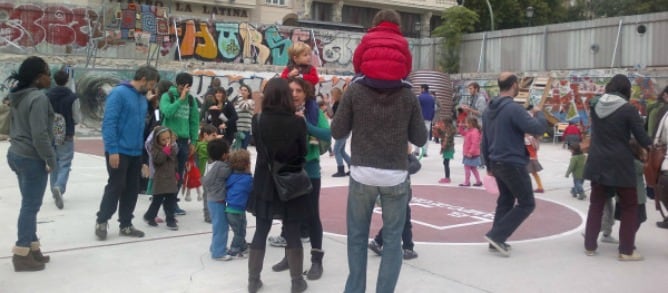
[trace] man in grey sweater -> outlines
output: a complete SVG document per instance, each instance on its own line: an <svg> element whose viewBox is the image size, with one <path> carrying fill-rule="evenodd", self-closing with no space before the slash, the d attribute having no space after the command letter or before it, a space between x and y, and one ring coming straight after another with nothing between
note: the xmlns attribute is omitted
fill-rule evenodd
<svg viewBox="0 0 668 293"><path fill-rule="evenodd" d="M366 292L367 245L371 217L377 196L381 197L383 225L383 253L377 281L377 292L393 292L397 282L402 262L401 237L404 224L409 189L406 154L408 142L421 147L426 143L427 135L425 131L420 104L408 88L382 90L374 89L358 83L353 83L345 92L331 126L332 136L336 139L342 139L352 132L351 143L351 161L349 191L347 207L347 236L349 273L344 292Z"/></svg>

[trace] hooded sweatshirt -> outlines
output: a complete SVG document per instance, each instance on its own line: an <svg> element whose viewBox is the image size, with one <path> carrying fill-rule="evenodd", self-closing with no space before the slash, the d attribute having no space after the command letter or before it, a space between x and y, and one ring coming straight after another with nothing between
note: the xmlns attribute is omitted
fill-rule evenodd
<svg viewBox="0 0 668 293"><path fill-rule="evenodd" d="M629 141L632 134L641 146L648 147L651 143L637 109L632 105L620 94L608 93L597 99L592 101L591 111L592 121L592 129L591 144L585 167L584 178L601 185L619 187L636 187L636 182L634 164L634 157L629 145Z"/></svg>
<svg viewBox="0 0 668 293"><path fill-rule="evenodd" d="M163 126L170 128L180 139L190 139L191 144L195 144L198 139L198 135L200 119L196 101L194 101L194 97L188 94L187 98L183 100L179 98L180 94L175 86L172 86L168 91L161 96L159 109L164 116L163 121Z"/></svg>
<svg viewBox="0 0 668 293"><path fill-rule="evenodd" d="M252 190L253 181L252 174L235 171L230 175L226 181L227 196L226 199L227 203L226 212L239 213L244 213L249 196Z"/></svg>
<svg viewBox="0 0 668 293"><path fill-rule="evenodd" d="M10 129L11 145L8 151L24 157L44 160L52 171L56 166L56 157L52 143L53 141L52 126L54 118L54 113L48 99L44 93L35 87L31 87L11 92L9 96L11 107L11 120Z"/></svg>
<svg viewBox="0 0 668 293"><path fill-rule="evenodd" d="M520 105L514 102L511 96L502 96L493 98L483 116L483 124L482 153L486 162L501 162L521 166L526 166L530 160L524 142L524 137L525 133L533 135L541 135L545 132L546 126L546 121L543 112L537 112L535 118L530 116L526 110Z"/></svg>
<svg viewBox="0 0 668 293"><path fill-rule="evenodd" d="M122 154L130 156L141 156L144 144L144 134L145 120L147 109L147 105L145 96L137 91L133 86L128 83L121 83L113 89L107 97L102 125L102 134L104 143L105 151L110 154Z"/></svg>

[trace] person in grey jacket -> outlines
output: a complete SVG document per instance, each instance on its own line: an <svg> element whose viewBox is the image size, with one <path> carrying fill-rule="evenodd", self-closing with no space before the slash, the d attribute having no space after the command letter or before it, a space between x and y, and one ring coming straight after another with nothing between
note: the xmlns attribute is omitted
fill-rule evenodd
<svg viewBox="0 0 668 293"><path fill-rule="evenodd" d="M36 217L41 207L46 187L49 172L56 167L56 157L53 145L53 139L52 129L54 113L47 97L41 90L49 87L51 82L49 66L41 57L31 56L24 60L17 71L12 73L7 81L16 83L8 96L11 104L10 147L7 154L7 160L11 169L16 173L21 194L21 207L18 219L18 238L13 249L12 263L15 271L36 271L43 270L50 257L42 255L39 240L36 233L37 228Z"/></svg>
<svg viewBox="0 0 668 293"><path fill-rule="evenodd" d="M207 202L212 224L213 233L210 248L211 257L216 260L226 261L232 259L227 250L227 245L229 226L225 212L226 204L226 181L232 172L231 168L226 161L229 153L229 146L224 139L218 138L208 142L207 147L210 163L207 164L207 169L202 181L204 191L207 195Z"/></svg>
<svg viewBox="0 0 668 293"><path fill-rule="evenodd" d="M591 145L589 150L589 154L585 167L584 178L591 181L591 187L590 204L587 217L584 246L586 255L595 255L597 248L597 240L601 227L603 209L609 194L616 193L619 197L618 202L621 208L621 220L619 232L619 250L618 260L623 261L638 261L644 258L636 252L635 237L637 226L638 203L634 162L634 156L629 143L632 134L642 147L647 148L652 143L643 126L643 122L636 108L628 102L631 92L631 84L627 76L621 75L615 75L605 87L606 94L599 98L592 101L591 109L592 127Z"/></svg>
<svg viewBox="0 0 668 293"><path fill-rule="evenodd" d="M409 142L420 147L426 143L427 138L420 104L409 88L403 88L382 90L368 87L358 83L352 83L345 92L343 98L331 125L332 136L336 139L342 139L352 132L351 143L351 159L349 192L347 208L347 248L349 273L344 292L349 293L366 292L367 245L371 217L377 197L380 195L383 212L383 253L376 288L376 292L394 292L402 265L401 240L409 194L408 163L406 156L406 146Z"/></svg>

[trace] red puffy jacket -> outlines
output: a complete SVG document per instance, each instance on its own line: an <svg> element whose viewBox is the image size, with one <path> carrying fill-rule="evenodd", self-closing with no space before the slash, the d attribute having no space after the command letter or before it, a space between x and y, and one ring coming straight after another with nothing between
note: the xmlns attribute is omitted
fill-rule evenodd
<svg viewBox="0 0 668 293"><path fill-rule="evenodd" d="M370 78L382 80L400 80L406 78L412 69L412 56L409 49L408 43L401 33L397 24L385 21L370 29L363 37L360 43L354 53L353 62L355 73L360 73Z"/></svg>

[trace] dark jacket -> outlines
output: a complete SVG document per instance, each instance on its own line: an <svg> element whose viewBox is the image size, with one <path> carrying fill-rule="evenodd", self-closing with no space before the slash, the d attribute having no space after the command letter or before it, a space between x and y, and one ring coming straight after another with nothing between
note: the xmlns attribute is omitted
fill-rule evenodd
<svg viewBox="0 0 668 293"><path fill-rule="evenodd" d="M50 89L47 93L47 95L55 113L59 113L65 118L66 126L66 136L73 136L75 131L75 122L73 116L72 106L77 97L71 90L71 89L65 86L57 86Z"/></svg>
<svg viewBox="0 0 668 293"><path fill-rule="evenodd" d="M244 211L245 210L250 193L252 191L253 181L253 176L249 173L234 172L227 178L226 183L227 194L226 199L227 206L236 210Z"/></svg>
<svg viewBox="0 0 668 293"><path fill-rule="evenodd" d="M483 115L483 134L481 150L485 162L502 162L520 166L526 166L529 161L529 156L525 147L524 140L525 134L537 135L541 135L545 132L546 126L546 121L543 112L537 112L535 118L530 115L522 106L514 102L512 97L506 96L492 98L490 102L489 106ZM491 167L493 164L486 164Z"/></svg>
<svg viewBox="0 0 668 293"><path fill-rule="evenodd" d="M607 94L592 102L595 104L590 107L591 111L592 126L591 145L589 149L589 153L585 167L584 178L605 186L622 187L635 187L636 183L633 152L628 144L632 134L641 146L647 147L652 143L643 127L643 123L636 108L620 95L612 94Z"/></svg>
<svg viewBox="0 0 668 293"><path fill-rule="evenodd" d="M303 118L297 116L292 113L283 113L264 110L260 115L255 115L252 124L252 132L255 138L257 153L252 192L246 209L261 219L283 219L289 221L300 221L309 215L309 208L308 196L302 196L288 202L283 202L279 199L274 187L273 180L269 172L268 165L269 159L267 154L276 161L296 165L304 165L307 149L307 135L306 124ZM257 117L261 117L259 123Z"/></svg>
<svg viewBox="0 0 668 293"><path fill-rule="evenodd" d="M432 95L427 92L422 92L418 97L420 103L423 116L423 120L429 121L433 120L435 112L435 99Z"/></svg>

